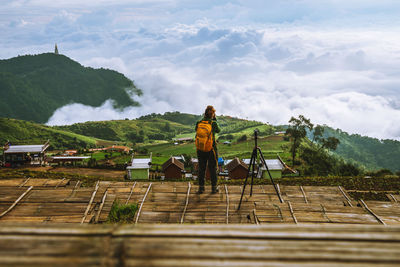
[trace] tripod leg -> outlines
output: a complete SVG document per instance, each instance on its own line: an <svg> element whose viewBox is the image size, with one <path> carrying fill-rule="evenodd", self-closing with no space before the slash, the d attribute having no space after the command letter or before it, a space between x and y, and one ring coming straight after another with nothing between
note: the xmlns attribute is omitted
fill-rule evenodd
<svg viewBox="0 0 400 267"><path fill-rule="evenodd" d="M257 156L257 151L255 148L255 153L250 162L250 164L248 168L250 169L251 166L252 170L251 181L250 196L252 196L252 194L253 187L255 172L255 168Z"/></svg>
<svg viewBox="0 0 400 267"><path fill-rule="evenodd" d="M260 154L260 156L264 165L265 166L268 173L273 186L281 203L285 203L284 202L277 188L276 184L275 184L271 174L267 165L264 157L260 148L257 148Z"/></svg>
<svg viewBox="0 0 400 267"><path fill-rule="evenodd" d="M249 176L250 170L251 165L255 158L256 153L257 155L257 150L258 149L254 148L252 154L250 162L250 166L249 164L247 174L246 176L243 187L240 200L238 207L237 211L238 210L240 210L241 205L243 196L244 194L247 183L247 180Z"/></svg>

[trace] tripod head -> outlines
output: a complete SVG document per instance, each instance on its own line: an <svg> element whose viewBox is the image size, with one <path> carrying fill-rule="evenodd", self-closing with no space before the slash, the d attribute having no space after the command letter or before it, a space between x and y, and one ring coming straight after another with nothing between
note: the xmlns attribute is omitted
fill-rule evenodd
<svg viewBox="0 0 400 267"><path fill-rule="evenodd" d="M257 143L257 141L259 130L257 127L254 131L254 136L255 144L255 148L259 147L258 146Z"/></svg>

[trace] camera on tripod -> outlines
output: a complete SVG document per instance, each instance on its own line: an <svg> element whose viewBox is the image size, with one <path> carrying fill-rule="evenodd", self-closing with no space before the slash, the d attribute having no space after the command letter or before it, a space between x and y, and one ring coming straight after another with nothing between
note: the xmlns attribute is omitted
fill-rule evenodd
<svg viewBox="0 0 400 267"><path fill-rule="evenodd" d="M259 173L259 167L264 166L265 166L266 169L268 173L273 186L278 196L281 203L283 203L283 200L280 195L277 187L274 181L267 165L264 157L260 147L257 146L259 129L258 131L257 127L254 131L254 140L255 144L253 149L252 154L248 168L247 174L245 179L241 195L240 201L238 206L238 210L240 209L243 197L247 183L248 178L250 174L250 169L251 171L251 181L250 196L252 196L252 192L255 173L255 168L256 170L257 165L256 161L258 157L258 152L260 156L261 161L262 160L260 165L257 169L257 173Z"/></svg>

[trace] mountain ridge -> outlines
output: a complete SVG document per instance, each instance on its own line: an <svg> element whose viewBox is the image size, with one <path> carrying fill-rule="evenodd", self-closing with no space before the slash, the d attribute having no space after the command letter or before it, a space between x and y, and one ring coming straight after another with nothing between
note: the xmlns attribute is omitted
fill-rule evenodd
<svg viewBox="0 0 400 267"><path fill-rule="evenodd" d="M139 106L140 104L132 99L129 95L141 95L142 91L129 79L122 74L112 70L102 68L98 69L83 66L79 63L65 56L52 53L44 53L44 54L20 56L8 59L0 60L0 112L3 117L7 117L25 120L30 120L39 123L45 123L53 114L55 110L65 105L73 103L79 103L96 107L101 106L106 100L111 99L115 108L122 108L130 106Z"/></svg>

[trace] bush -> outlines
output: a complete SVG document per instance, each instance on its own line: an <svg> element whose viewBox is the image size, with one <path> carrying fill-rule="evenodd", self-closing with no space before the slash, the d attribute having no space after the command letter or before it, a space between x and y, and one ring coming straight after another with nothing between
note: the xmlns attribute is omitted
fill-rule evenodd
<svg viewBox="0 0 400 267"><path fill-rule="evenodd" d="M133 223L134 218L136 213L138 209L138 205L136 204L122 204L118 201L115 201L112 206L111 210L108 217L107 222L112 223Z"/></svg>
<svg viewBox="0 0 400 267"><path fill-rule="evenodd" d="M245 135L241 135L243 136L239 137L238 142L246 141L247 140L247 136Z"/></svg>

